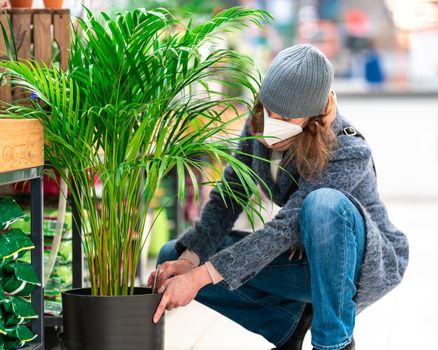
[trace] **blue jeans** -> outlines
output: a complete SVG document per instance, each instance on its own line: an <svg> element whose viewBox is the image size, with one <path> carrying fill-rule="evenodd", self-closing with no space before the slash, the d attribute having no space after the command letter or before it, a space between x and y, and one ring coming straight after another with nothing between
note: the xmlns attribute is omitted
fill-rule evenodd
<svg viewBox="0 0 438 350"><path fill-rule="evenodd" d="M301 317L306 303L312 303L313 309L312 334L312 345L317 349L332 350L341 349L351 342L355 320L355 303L353 299L356 292L356 284L365 249L365 231L363 218L359 211L345 195L334 189L323 188L314 191L308 195L303 204L300 215L301 238L306 254L302 259L296 258L289 262L289 252L281 253L253 278L235 290L230 291L223 282L213 285L207 285L199 291L196 300L238 323L248 330L261 335L276 346L280 346L288 340L294 331ZM161 250L158 257L158 264L179 258L174 248L175 240L167 243ZM218 251L233 244L244 237L241 233L233 231L226 236L223 244Z"/></svg>

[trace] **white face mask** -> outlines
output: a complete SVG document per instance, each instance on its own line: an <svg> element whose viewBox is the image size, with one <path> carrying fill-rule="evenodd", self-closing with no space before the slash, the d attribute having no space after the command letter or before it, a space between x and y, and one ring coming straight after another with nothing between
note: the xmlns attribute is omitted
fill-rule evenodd
<svg viewBox="0 0 438 350"><path fill-rule="evenodd" d="M278 119L270 118L266 109L264 107L264 127L263 136L266 136L265 140L268 145L271 146L279 142L297 135L301 133L303 130L301 126L303 124L298 125L286 122Z"/></svg>

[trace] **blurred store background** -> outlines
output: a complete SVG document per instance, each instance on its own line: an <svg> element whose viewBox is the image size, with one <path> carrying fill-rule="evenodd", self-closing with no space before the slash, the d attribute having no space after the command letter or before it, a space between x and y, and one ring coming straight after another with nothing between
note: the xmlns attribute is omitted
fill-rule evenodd
<svg viewBox="0 0 438 350"><path fill-rule="evenodd" d="M143 7L150 8L161 7L172 8L178 14L192 13L204 19L223 8L238 5L267 9L274 17L272 23L263 30L249 28L245 38L230 38L230 45L235 45L238 49L251 54L262 70L266 68L271 58L280 50L295 43L310 43L319 47L332 61L336 68L336 77L346 89L359 91L384 88L403 91L410 90L428 91L438 86L438 2L434 0L371 0L367 1L347 0L187 0L64 0L64 7L70 8L72 16L81 15L83 3L92 10L116 11ZM34 7L41 7L42 0L34 0Z"/></svg>
<svg viewBox="0 0 438 350"><path fill-rule="evenodd" d="M238 5L267 9L275 18L264 30L248 29L245 38L230 38L230 45L235 45L238 49L252 54L256 62L262 69L266 68L271 58L280 50L295 43L310 43L319 47L332 61L336 68L336 78L345 83L348 90L355 89L360 91L372 89L387 88L405 91L414 89L422 91L438 87L438 2L434 0L372 0L368 1L346 0L214 0L207 1L193 0L64 0L64 7L70 8L73 16L82 14L82 3L94 10L116 11L141 7L151 8L160 7L173 8L177 14L193 13L204 19L223 8ZM34 0L34 7L39 7L43 0Z"/></svg>

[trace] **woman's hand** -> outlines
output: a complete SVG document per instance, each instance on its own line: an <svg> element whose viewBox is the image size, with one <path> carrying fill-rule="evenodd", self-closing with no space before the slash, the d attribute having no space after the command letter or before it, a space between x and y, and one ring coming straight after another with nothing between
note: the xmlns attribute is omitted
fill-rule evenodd
<svg viewBox="0 0 438 350"><path fill-rule="evenodd" d="M153 322L157 323L160 319L165 309L170 311L175 308L189 304L196 296L199 290L206 285L213 282L205 265L199 267L190 271L165 280L158 290L160 294L163 293L161 301L153 317Z"/></svg>
<svg viewBox="0 0 438 350"><path fill-rule="evenodd" d="M155 292L162 286L163 282L172 277L180 275L188 272L197 267L188 260L184 259L178 259L180 260L169 261L157 266L157 270L153 271L149 276L147 285L155 289L153 292Z"/></svg>

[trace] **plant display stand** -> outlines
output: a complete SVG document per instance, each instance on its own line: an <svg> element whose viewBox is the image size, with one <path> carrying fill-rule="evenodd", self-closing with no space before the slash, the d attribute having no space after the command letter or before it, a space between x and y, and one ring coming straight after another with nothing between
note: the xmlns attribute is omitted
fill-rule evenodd
<svg viewBox="0 0 438 350"><path fill-rule="evenodd" d="M43 129L37 120L27 119L20 120L0 119L0 129L2 136L0 139L0 185L3 185L25 181L29 181L31 188L31 238L35 246L32 252L32 263L37 273L39 279L43 282L43 188L44 140ZM32 292L31 298L32 304L38 314L39 318L32 320L31 327L33 332L38 335L38 339L23 349L30 350L44 349L44 313L43 304L44 286L43 285Z"/></svg>
<svg viewBox="0 0 438 350"><path fill-rule="evenodd" d="M67 69L68 65L68 50L70 38L70 11L67 9L24 9L14 8L0 14L0 21L5 29L10 32L9 28L8 17L12 24L13 32L16 44L17 51L19 59L29 59L33 58L50 66L54 60L52 47L55 42L59 50L59 63L63 69ZM10 84L0 86L0 101L10 102L20 98L21 91L18 89L11 89ZM7 51L5 43L2 36L0 36L0 56L5 56Z"/></svg>
<svg viewBox="0 0 438 350"><path fill-rule="evenodd" d="M21 59L29 59L33 58L50 66L54 61L58 61L63 69L68 69L68 51L70 39L70 11L67 9L46 9L14 8L6 10L0 14L0 21L11 39L9 20L12 25L13 32L17 50L18 57ZM81 280L82 262L82 253L79 232L76 224L73 233L76 238L73 240L75 260L79 266L73 267L74 279L74 287L78 287L82 286ZM9 174L12 169L16 169L19 162L25 168L32 166L23 159L20 160L20 153L24 155L25 149L20 149L23 145L16 147L15 161L10 162L10 168L6 169L3 159L7 157L8 147L0 141L4 148L0 157L0 173L6 172L11 176L18 176L16 172ZM21 90L16 88L12 88L10 84L2 84L0 87L0 101L7 102L12 102L20 98ZM51 317L49 316L45 318L44 326L49 327L62 326L62 317ZM0 56L4 57L7 53L6 44L0 35ZM58 50L52 50L55 44ZM59 53L55 57L53 53L54 51ZM2 174L2 179L6 179L6 175ZM3 133L3 124L0 129ZM17 181L21 181L20 177Z"/></svg>

